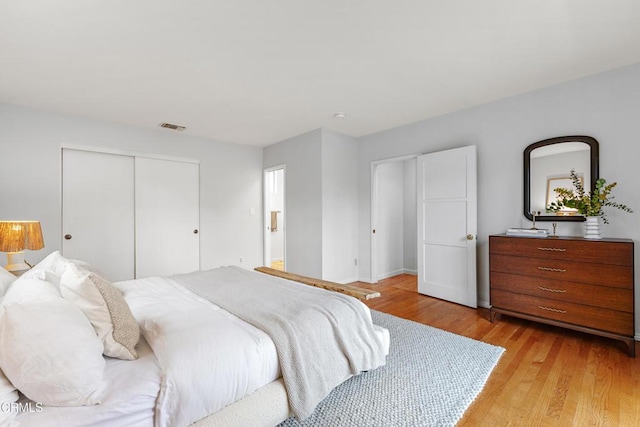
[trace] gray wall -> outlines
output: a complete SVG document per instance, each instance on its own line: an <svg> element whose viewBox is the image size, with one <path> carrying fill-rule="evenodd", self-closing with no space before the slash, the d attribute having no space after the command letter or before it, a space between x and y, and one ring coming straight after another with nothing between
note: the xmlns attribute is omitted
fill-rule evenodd
<svg viewBox="0 0 640 427"><path fill-rule="evenodd" d="M377 181L375 223L372 227L376 230L376 279L380 280L400 274L404 272L404 165L402 161L383 163L376 166L376 177Z"/></svg>
<svg viewBox="0 0 640 427"><path fill-rule="evenodd" d="M405 273L413 274L417 274L417 180L417 163L416 159L404 160L404 186L403 215L403 269Z"/></svg>
<svg viewBox="0 0 640 427"><path fill-rule="evenodd" d="M358 203L357 168L357 142L355 138L322 129L318 129L269 146L264 149L264 168L286 165L286 208L286 269L291 272L343 283L355 281L358 277L356 259L358 255L357 238Z"/></svg>
<svg viewBox="0 0 640 427"><path fill-rule="evenodd" d="M417 273L416 259L417 255L416 188L416 159L398 160L376 164L377 188L377 203L376 224L372 227L376 229L376 249L377 269L376 274L378 280L404 273L413 274Z"/></svg>
<svg viewBox="0 0 640 427"><path fill-rule="evenodd" d="M358 280L358 270L356 262L358 255L358 237L357 232L358 210L357 159L358 150L356 138L322 129L322 210L323 214L322 229L322 278L326 280L347 283Z"/></svg>
<svg viewBox="0 0 640 427"><path fill-rule="evenodd" d="M26 253L27 261L38 261L51 252L61 248L61 148L63 144L86 146L195 159L200 159L201 196L200 253L202 269L232 264L250 267L262 264L262 149L212 141L162 129L157 131L50 113L22 107L0 104L0 219L28 219L41 221L45 240L45 249Z"/></svg>
<svg viewBox="0 0 640 427"><path fill-rule="evenodd" d="M286 220L285 245L286 267L287 271L314 277L322 277L322 140L322 131L318 129L286 140L270 146L264 149L263 167L267 168L281 165L286 165L285 180L285 210Z"/></svg>
<svg viewBox="0 0 640 427"><path fill-rule="evenodd" d="M370 281L370 165L372 161L419 153L433 152L475 144L478 149L478 288L479 305L487 306L489 302L488 263L488 235L503 232L509 227L531 226L523 216L522 163L523 150L531 143L551 137L569 135L591 135L600 142L600 175L610 182L617 181L616 200L625 203L640 212L640 192L637 188L637 168L640 151L638 119L640 115L640 65L634 65L491 103L359 138L358 170L359 194L359 222L360 280ZM610 225L604 225L603 233L604 237L624 237L640 240L639 213L630 214L609 210ZM561 224L558 229L560 235L582 235L581 227L576 224ZM640 268L636 268L636 283L640 283ZM638 302L640 292L636 292L636 310L640 309ZM637 316L636 330L640 330L640 316ZM640 251L636 250L636 263L640 262Z"/></svg>

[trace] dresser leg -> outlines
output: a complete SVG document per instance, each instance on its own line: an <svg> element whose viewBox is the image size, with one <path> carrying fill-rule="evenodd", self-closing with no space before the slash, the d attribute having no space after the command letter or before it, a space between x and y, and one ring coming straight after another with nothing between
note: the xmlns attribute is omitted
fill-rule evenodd
<svg viewBox="0 0 640 427"><path fill-rule="evenodd" d="M630 339L628 340L624 340L624 341L628 348L630 357L635 358L635 341L634 339Z"/></svg>
<svg viewBox="0 0 640 427"><path fill-rule="evenodd" d="M497 312L492 309L490 309L490 321L492 324L495 320L495 318L497 314Z"/></svg>

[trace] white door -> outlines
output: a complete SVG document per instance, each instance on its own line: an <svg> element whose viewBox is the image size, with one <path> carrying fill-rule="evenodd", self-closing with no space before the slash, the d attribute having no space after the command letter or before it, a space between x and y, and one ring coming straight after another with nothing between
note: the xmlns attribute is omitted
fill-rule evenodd
<svg viewBox="0 0 640 427"><path fill-rule="evenodd" d="M152 276L163 276L194 271L199 269L199 165L194 163L135 157L135 210L136 214L135 231L136 245L135 254L137 278Z"/></svg>
<svg viewBox="0 0 640 427"><path fill-rule="evenodd" d="M476 266L477 200L476 146L471 146L418 156L417 206L418 210L418 289L420 293L472 307L477 307Z"/></svg>
<svg viewBox="0 0 640 427"><path fill-rule="evenodd" d="M65 257L83 260L94 266L109 280L116 281L134 278L134 157L69 149L62 149L62 253Z"/></svg>

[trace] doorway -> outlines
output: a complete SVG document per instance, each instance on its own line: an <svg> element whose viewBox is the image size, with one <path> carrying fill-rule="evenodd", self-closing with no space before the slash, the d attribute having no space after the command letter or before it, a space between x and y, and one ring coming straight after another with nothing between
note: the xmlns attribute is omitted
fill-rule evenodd
<svg viewBox="0 0 640 427"><path fill-rule="evenodd" d="M371 282L376 284L380 280L408 272L405 265L405 248L412 246L418 278L418 292L423 294L473 307L477 306L476 271L477 208L476 159L476 146L470 146L432 153L386 160L372 163L371 233ZM406 173L405 163L411 164L412 172ZM412 199L413 209L407 207ZM401 229L404 237L397 237Z"/></svg>
<svg viewBox="0 0 640 427"><path fill-rule="evenodd" d="M282 271L286 271L286 256L285 221L285 167L283 165L270 168L264 170L264 225L265 229L264 250L264 265Z"/></svg>
<svg viewBox="0 0 640 427"><path fill-rule="evenodd" d="M372 270L371 282L376 283L381 280L402 274L417 274L416 193L416 156L409 156L372 163L372 258L371 262Z"/></svg>

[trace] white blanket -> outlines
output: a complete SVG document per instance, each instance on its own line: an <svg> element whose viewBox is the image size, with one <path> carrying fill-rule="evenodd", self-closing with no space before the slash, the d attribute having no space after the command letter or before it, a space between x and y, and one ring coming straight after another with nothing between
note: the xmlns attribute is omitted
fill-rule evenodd
<svg viewBox="0 0 640 427"><path fill-rule="evenodd" d="M174 276L176 280L197 294L219 305L242 319L267 332L275 344L292 412L298 419L303 419L312 413L318 403L326 397L330 391L350 376L379 367L385 363L385 348L377 338L367 309L361 302L349 296L312 287L236 267L225 267L206 271Z"/></svg>
<svg viewBox="0 0 640 427"><path fill-rule="evenodd" d="M117 283L135 316L141 324L142 333L154 352L162 371L162 383L155 410L155 426L186 426L230 404L280 377L276 352L272 340L263 332L232 315L214 304L195 295L171 279L154 277Z"/></svg>

